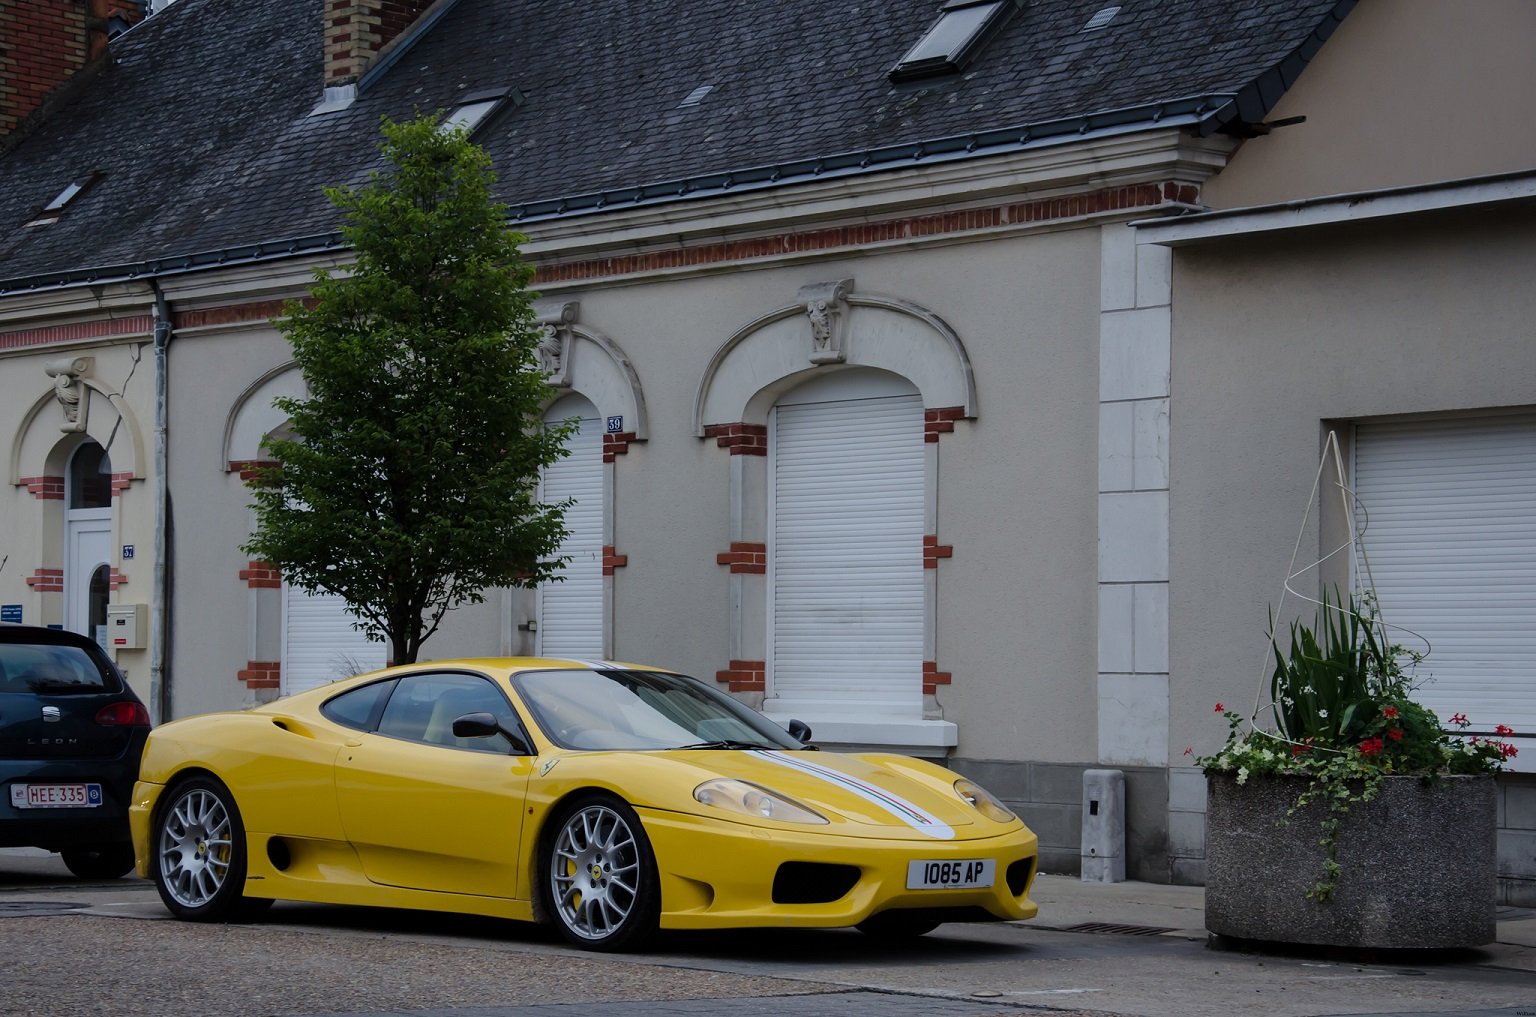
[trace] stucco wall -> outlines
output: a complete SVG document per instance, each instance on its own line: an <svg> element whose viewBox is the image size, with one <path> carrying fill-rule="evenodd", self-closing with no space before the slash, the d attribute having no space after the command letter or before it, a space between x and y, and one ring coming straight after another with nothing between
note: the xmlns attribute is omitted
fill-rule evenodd
<svg viewBox="0 0 1536 1017"><path fill-rule="evenodd" d="M46 476L62 479L75 447L91 439L107 450L113 473L133 476L112 499L111 565L120 581L109 602L147 604L152 600L154 524L153 479L154 366L149 334L139 340L89 346L80 345L0 356L0 433L7 471L0 501L0 603L21 606L23 623L45 625L65 623L64 592L43 592L26 581L40 569L66 568L63 488L45 499L22 480ZM90 389L84 432L63 432L64 412L54 395L54 379L45 372L45 364L81 357L91 360L78 385ZM136 691L148 702L151 677L147 650L121 650L114 654ZM125 544L134 548L131 560L121 557Z"/></svg>
<svg viewBox="0 0 1536 1017"><path fill-rule="evenodd" d="M1172 744L1206 752L1220 743L1225 728L1211 710L1217 701L1246 710L1266 672L1266 611L1279 597L1318 462L1323 421L1536 404L1536 361L1530 354L1536 295L1527 281L1536 248L1531 211L1408 218L1399 225L1337 227L1300 235L1214 242L1179 249L1174 256L1174 288L1171 537ZM1301 551L1314 557L1321 543L1313 526Z"/></svg>
<svg viewBox="0 0 1536 1017"><path fill-rule="evenodd" d="M1267 118L1271 122L1304 115L1307 122L1275 129L1272 134L1246 141L1223 172L1206 184L1201 198L1215 208L1229 208L1316 196L1523 170L1536 166L1536 133L1521 127L1524 100L1536 90L1536 63L1529 56L1530 39L1536 38L1536 5L1524 0L1479 0L1474 4L1427 0L1373 0L1358 4Z"/></svg>
<svg viewBox="0 0 1536 1017"><path fill-rule="evenodd" d="M628 355L638 373L649 413L649 441L633 443L614 465L615 547L629 562L614 574L615 656L671 666L708 678L728 665L728 570L714 561L730 542L730 456L712 440L695 437L692 415L703 372L720 345L755 318L795 301L799 286L852 277L857 294L880 294L919 304L943 318L962 339L975 368L979 417L942 436L938 454L938 536L955 550L938 568L937 661L955 682L938 690L945 718L960 724L959 754L977 758L1091 762L1095 757L1095 487L1099 231L1093 229L740 271L546 293L580 301L579 325L602 331ZM173 463L178 553L175 658L178 714L238 704L245 694L233 674L247 656L248 592L237 576L246 559L236 550L249 525L248 499L235 477L220 470L223 423L239 394L288 356L281 339L268 328L179 336L172 353ZM427 657L499 651L507 600L497 592L484 605L459 611L425 647Z"/></svg>

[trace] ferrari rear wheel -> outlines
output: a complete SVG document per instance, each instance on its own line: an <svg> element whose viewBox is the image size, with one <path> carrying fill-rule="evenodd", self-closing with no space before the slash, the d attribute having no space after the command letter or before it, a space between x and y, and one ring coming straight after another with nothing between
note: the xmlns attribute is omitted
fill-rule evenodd
<svg viewBox="0 0 1536 1017"><path fill-rule="evenodd" d="M220 921L249 916L270 902L242 898L247 866L244 826L232 796L223 784L210 778L194 778L172 788L152 830L153 872L159 894L168 909L179 918L195 921Z"/></svg>
<svg viewBox="0 0 1536 1017"><path fill-rule="evenodd" d="M611 951L637 945L656 931L659 915L659 891L653 853L637 814L630 806L614 796L594 794L575 800L555 817L543 860L548 911L562 935L573 944L588 949Z"/></svg>
<svg viewBox="0 0 1536 1017"><path fill-rule="evenodd" d="M942 922L931 918L921 911L892 910L878 913L858 924L859 931L875 939L890 942L916 938L925 935L938 927Z"/></svg>

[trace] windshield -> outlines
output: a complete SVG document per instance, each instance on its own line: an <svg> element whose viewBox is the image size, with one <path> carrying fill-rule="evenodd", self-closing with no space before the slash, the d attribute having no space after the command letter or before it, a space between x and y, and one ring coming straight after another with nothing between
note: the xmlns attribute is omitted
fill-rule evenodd
<svg viewBox="0 0 1536 1017"><path fill-rule="evenodd" d="M559 746L572 749L652 750L674 748L804 748L801 743L771 721L695 678L650 671L568 669L519 673L512 681L540 729Z"/></svg>

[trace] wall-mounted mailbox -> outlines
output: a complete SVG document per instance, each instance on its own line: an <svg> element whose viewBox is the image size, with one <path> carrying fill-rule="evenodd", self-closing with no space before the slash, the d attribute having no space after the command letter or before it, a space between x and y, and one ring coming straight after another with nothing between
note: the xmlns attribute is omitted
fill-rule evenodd
<svg viewBox="0 0 1536 1017"><path fill-rule="evenodd" d="M147 642L148 620L148 604L108 604L107 609L107 646L113 650L130 650L145 649Z"/></svg>

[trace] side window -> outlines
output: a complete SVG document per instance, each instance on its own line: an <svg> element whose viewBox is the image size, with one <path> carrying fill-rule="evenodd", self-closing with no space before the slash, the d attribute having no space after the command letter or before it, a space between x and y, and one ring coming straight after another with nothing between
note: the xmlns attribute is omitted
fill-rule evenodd
<svg viewBox="0 0 1536 1017"><path fill-rule="evenodd" d="M321 707L321 712L327 718L338 724L364 731L371 730L381 707L396 683L392 679L369 684L346 692L327 701Z"/></svg>
<svg viewBox="0 0 1536 1017"><path fill-rule="evenodd" d="M460 673L425 673L408 675L400 679L379 721L378 734L428 744L506 755L512 750L511 742L503 735L469 738L455 737L452 732L452 721L467 714L482 712L492 713L503 726L516 730L518 722L505 696L488 680L479 676Z"/></svg>

